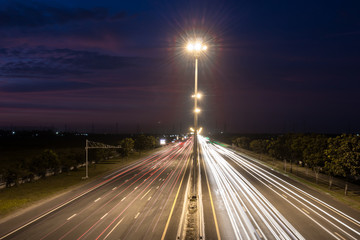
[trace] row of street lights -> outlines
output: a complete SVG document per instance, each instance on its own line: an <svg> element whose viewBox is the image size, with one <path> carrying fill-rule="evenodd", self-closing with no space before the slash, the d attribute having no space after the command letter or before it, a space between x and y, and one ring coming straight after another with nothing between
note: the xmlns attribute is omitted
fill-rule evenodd
<svg viewBox="0 0 360 240"><path fill-rule="evenodd" d="M196 164L197 160L197 146L198 138L197 140L198 130L198 114L199 114L201 110L199 109L197 105L198 101L201 97L201 95L198 91L198 59L201 55L203 53L207 50L207 46L202 43L202 41L198 40L194 42L189 42L187 46L187 50L191 53L192 53L195 59L195 82L194 95L191 96L194 98L194 145L193 150L194 160L194 164Z"/></svg>

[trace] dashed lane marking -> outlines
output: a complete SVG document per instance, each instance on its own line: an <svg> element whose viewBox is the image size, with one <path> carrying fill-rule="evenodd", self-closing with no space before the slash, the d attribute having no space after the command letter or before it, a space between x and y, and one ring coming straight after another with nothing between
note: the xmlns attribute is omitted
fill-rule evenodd
<svg viewBox="0 0 360 240"><path fill-rule="evenodd" d="M69 220L76 216L78 214L74 214L67 219L68 220Z"/></svg>

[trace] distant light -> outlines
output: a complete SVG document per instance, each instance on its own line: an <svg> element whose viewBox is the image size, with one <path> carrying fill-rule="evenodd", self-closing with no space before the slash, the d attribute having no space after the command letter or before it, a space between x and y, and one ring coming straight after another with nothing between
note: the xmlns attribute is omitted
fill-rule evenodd
<svg viewBox="0 0 360 240"><path fill-rule="evenodd" d="M195 98L195 95L197 99L199 99L203 96L202 95L201 93L197 93L197 95L193 94L192 97L193 98Z"/></svg>
<svg viewBox="0 0 360 240"><path fill-rule="evenodd" d="M15 135L17 133L14 131L12 131L12 135Z"/></svg>
<svg viewBox="0 0 360 240"><path fill-rule="evenodd" d="M160 145L165 145L166 143L166 139L160 139Z"/></svg>
<svg viewBox="0 0 360 240"><path fill-rule="evenodd" d="M60 134L58 133L60 132L56 132L56 135Z"/></svg>
<svg viewBox="0 0 360 240"><path fill-rule="evenodd" d="M191 126L190 130L193 132L195 131Z"/></svg>
<svg viewBox="0 0 360 240"><path fill-rule="evenodd" d="M198 108L197 107L194 111L196 112L194 113L200 113L201 110Z"/></svg>
<svg viewBox="0 0 360 240"><path fill-rule="evenodd" d="M202 130L202 126L198 131L198 134L200 134Z"/></svg>

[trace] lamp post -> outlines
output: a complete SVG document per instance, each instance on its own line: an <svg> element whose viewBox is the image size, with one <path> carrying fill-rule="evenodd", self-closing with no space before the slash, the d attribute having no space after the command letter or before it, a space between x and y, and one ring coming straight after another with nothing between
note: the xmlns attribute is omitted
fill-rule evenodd
<svg viewBox="0 0 360 240"><path fill-rule="evenodd" d="M207 46L203 44L202 43L201 41L197 41L195 42L189 42L187 46L187 50L191 53L192 53L195 59L195 86L193 98L194 98L194 149L193 151L195 163L196 163L197 159L197 148L198 122L198 114L200 113L200 109L197 107L197 103L198 99L202 96L198 93L198 59L200 56L200 54L207 50Z"/></svg>
<svg viewBox="0 0 360 240"><path fill-rule="evenodd" d="M195 59L195 79L194 96L193 94L194 100L194 143L193 150L194 160L194 164L196 164L197 160L197 145L198 139L197 141L198 129L198 114L200 113L200 109L198 108L197 103L198 99L202 96L198 93L198 59L203 52L207 50L207 46L202 43L200 40L193 42L189 42L187 46L187 50L191 53L192 53Z"/></svg>

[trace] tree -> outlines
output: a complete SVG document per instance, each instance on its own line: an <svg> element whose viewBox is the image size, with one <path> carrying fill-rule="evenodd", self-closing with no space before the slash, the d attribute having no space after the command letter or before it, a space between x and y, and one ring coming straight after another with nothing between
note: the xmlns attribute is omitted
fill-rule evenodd
<svg viewBox="0 0 360 240"><path fill-rule="evenodd" d="M156 145L156 140L154 136L151 136L139 135L135 141L135 149L139 151L139 153L140 155L142 151L147 149L151 149L155 147Z"/></svg>
<svg viewBox="0 0 360 240"><path fill-rule="evenodd" d="M147 136L147 142L146 146L147 144L147 149L152 149L156 147L156 138L153 136Z"/></svg>
<svg viewBox="0 0 360 240"><path fill-rule="evenodd" d="M286 161L289 160L292 164L292 153L291 148L290 135L284 135L277 137L277 139L271 139L269 143L268 148L269 155L277 159L285 161L284 162L284 168L285 172L287 168L286 165Z"/></svg>
<svg viewBox="0 0 360 240"><path fill-rule="evenodd" d="M342 134L342 135L335 138L330 138L328 141L329 145L325 152L327 159L326 168L328 172L331 176L336 175L342 176L346 178L345 191L345 195L347 195L348 187L348 182L351 177L354 177L360 174L360 136Z"/></svg>
<svg viewBox="0 0 360 240"><path fill-rule="evenodd" d="M60 162L57 154L51 150L50 149L46 149L39 155L35 157L31 160L30 166L30 170L35 174L40 176L45 177L46 175L47 170L50 170L56 173L59 171L60 166Z"/></svg>
<svg viewBox="0 0 360 240"><path fill-rule="evenodd" d="M320 170L325 166L325 157L324 152L327 147L327 140L325 136L321 135L311 135L313 136L309 136L306 142L306 146L303 151L303 158L306 164L314 171L316 180L316 183L318 183L318 178Z"/></svg>
<svg viewBox="0 0 360 240"><path fill-rule="evenodd" d="M146 136L142 134L143 135L139 135L136 139L134 145L135 149L139 152L140 155L142 151L146 149L147 144L147 140Z"/></svg>
<svg viewBox="0 0 360 240"><path fill-rule="evenodd" d="M121 148L121 152L123 156L128 157L130 152L133 151L135 145L135 141L131 138L124 138L126 139L122 139L119 144L120 144Z"/></svg>
<svg viewBox="0 0 360 240"><path fill-rule="evenodd" d="M269 144L269 140L260 139L256 139L256 140L251 141L249 145L250 149L251 150L257 153L263 154L267 153L267 148Z"/></svg>
<svg viewBox="0 0 360 240"><path fill-rule="evenodd" d="M94 149L96 150L95 153L96 151L95 163L98 163L105 160L109 159L113 154L113 150L108 148L102 148L98 149Z"/></svg>
<svg viewBox="0 0 360 240"><path fill-rule="evenodd" d="M251 139L247 137L239 137L235 139L234 138L233 142L235 145L235 146L246 149L249 149L249 146Z"/></svg>

